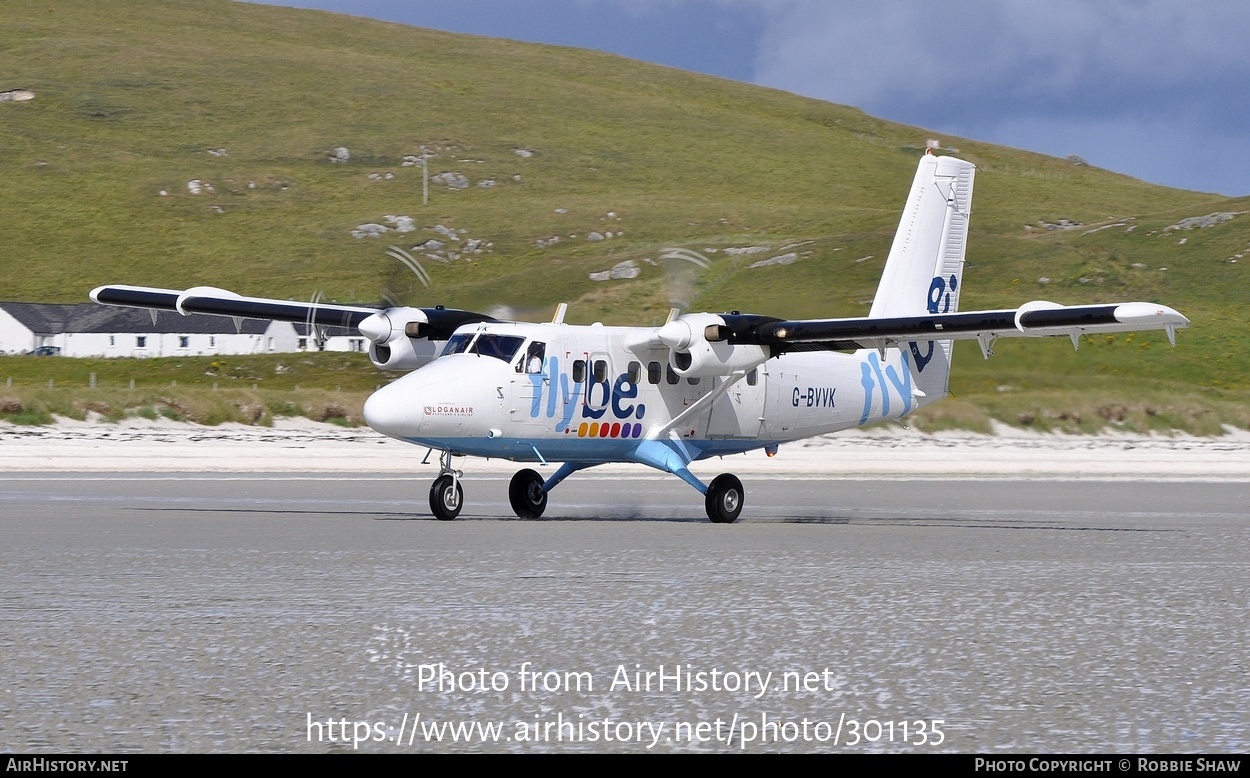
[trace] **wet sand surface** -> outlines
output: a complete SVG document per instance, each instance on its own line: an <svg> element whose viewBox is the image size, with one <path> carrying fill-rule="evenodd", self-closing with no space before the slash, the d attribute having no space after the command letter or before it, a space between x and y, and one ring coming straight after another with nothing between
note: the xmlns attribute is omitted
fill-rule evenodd
<svg viewBox="0 0 1250 778"><path fill-rule="evenodd" d="M723 527L705 521L701 496L674 479L641 474L595 477L591 471L560 485L542 521L517 521L508 509L506 476L467 477L464 516L446 524L427 517L428 475L7 473L0 482L0 751L399 751L676 751L1243 752L1250 747L1250 482L977 478L743 478L748 491L743 521ZM501 728L473 729L456 742L442 723Z"/></svg>

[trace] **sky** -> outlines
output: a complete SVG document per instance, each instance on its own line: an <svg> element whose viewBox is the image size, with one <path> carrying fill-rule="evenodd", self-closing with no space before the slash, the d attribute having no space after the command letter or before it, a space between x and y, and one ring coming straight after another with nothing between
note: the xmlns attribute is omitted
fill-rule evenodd
<svg viewBox="0 0 1250 778"><path fill-rule="evenodd" d="M1236 196L1250 194L1250 155L1237 152L1250 149L1250 4L1242 0L757 0L265 0L271 4L322 9L448 31L586 48L761 85L860 108L875 116L930 129L936 136L951 135L1028 149L1057 156L1079 155L1091 164L1164 185Z"/></svg>

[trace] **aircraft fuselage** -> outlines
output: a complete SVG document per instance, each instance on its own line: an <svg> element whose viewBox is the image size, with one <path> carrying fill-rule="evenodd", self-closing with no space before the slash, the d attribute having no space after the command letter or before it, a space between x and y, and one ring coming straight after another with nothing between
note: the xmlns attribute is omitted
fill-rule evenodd
<svg viewBox="0 0 1250 778"><path fill-rule="evenodd" d="M648 438L678 439L685 445L690 460L740 452L849 428L880 419L900 417L931 398L920 395L913 381L914 357L900 350L790 353L763 361L676 425L671 423L731 377L681 377L671 364L668 347L640 344L651 330L644 328L518 323L489 323L462 327L438 359L379 390L365 405L366 420L378 432L410 442L463 454L523 461L572 461L588 463L631 460L630 452Z"/></svg>

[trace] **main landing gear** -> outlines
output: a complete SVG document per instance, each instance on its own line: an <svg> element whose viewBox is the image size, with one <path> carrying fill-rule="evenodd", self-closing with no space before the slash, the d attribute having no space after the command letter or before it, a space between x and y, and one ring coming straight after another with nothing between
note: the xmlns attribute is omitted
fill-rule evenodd
<svg viewBox="0 0 1250 778"><path fill-rule="evenodd" d="M547 494L543 489L544 480L541 475L531 469L525 469L516 473L511 480L509 486L509 500L513 510L520 519L532 519L541 517L546 507L548 500Z"/></svg>
<svg viewBox="0 0 1250 778"><path fill-rule="evenodd" d="M508 491L510 505L517 516L523 519L539 519L546 510L550 490L574 472L592 465L579 463L566 463L547 481L533 469L522 469L511 478ZM725 473L718 476L706 486L683 467L671 472L705 494L705 507L707 515L713 523L734 523L740 516L744 502L744 490L741 482L734 474ZM457 518L462 508L464 496L460 481L462 473L451 466L451 452L445 451L440 454L440 473L431 486L429 501L431 511L436 518L447 522Z"/></svg>
<svg viewBox="0 0 1250 778"><path fill-rule="evenodd" d="M705 497L705 506L708 517L714 523L732 523L737 520L742 510L744 499L744 491L740 480L732 474L726 473L718 476L709 484Z"/></svg>

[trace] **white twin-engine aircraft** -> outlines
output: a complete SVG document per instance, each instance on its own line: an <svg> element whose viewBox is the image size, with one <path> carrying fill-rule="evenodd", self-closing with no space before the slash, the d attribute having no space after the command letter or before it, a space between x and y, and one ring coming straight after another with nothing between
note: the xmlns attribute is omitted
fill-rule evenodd
<svg viewBox="0 0 1250 778"><path fill-rule="evenodd" d="M958 312L975 167L968 161L926 154L921 160L869 316L857 318L790 320L744 313L672 315L661 327L578 326L565 324L563 303L550 323L502 322L485 315L441 308L377 308L311 304L246 297L204 286L183 291L108 285L90 293L97 303L223 316L305 322L314 327L352 326L371 342L369 355L378 368L413 371L374 393L364 405L364 420L381 434L441 451L440 472L430 490L429 505L436 518L451 521L462 511L463 490L451 457L466 455L562 465L546 479L530 468L514 474L509 490L511 506L522 519L542 516L553 488L576 471L610 462L635 462L674 474L705 495L706 513L713 523L734 523L743 508L744 492L740 479L726 472L705 484L687 469L693 461L763 448L771 457L782 443L900 417L947 395L953 339L977 339L986 359L998 337L1069 336L1077 347L1082 333L1164 329L1174 346L1175 332L1189 321L1170 307L1146 302L1069 306L1039 300L1008 310Z"/></svg>

